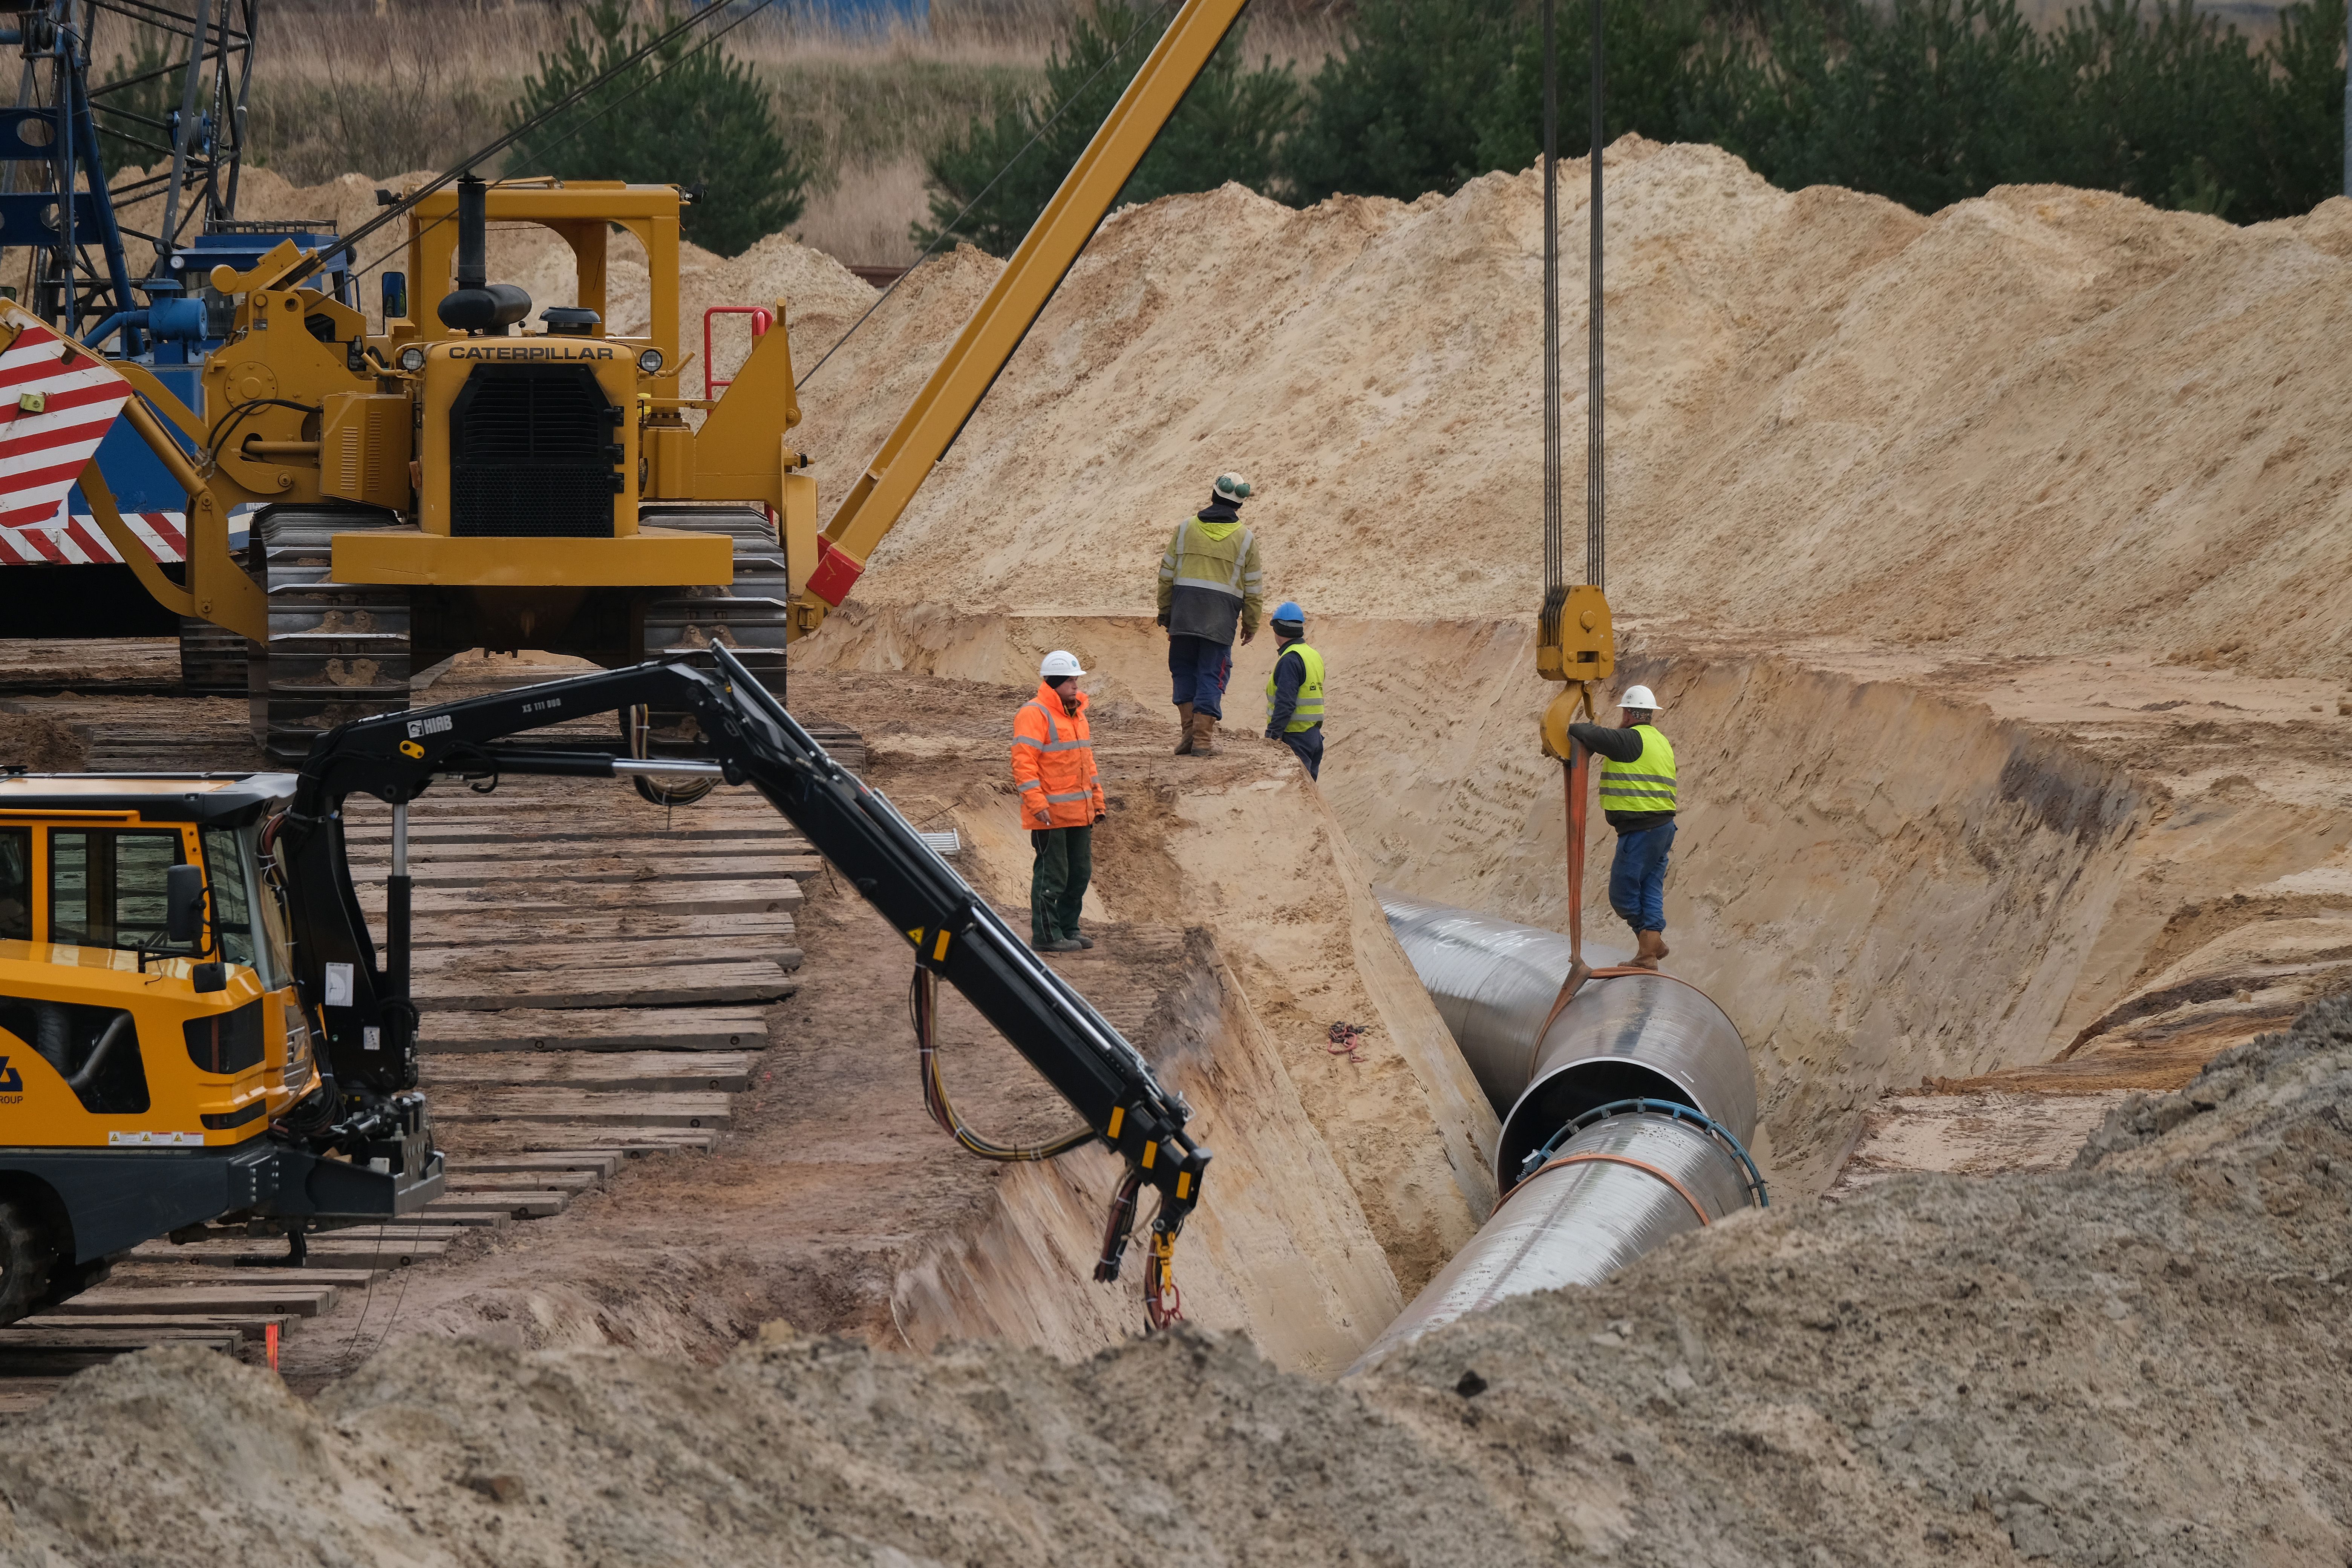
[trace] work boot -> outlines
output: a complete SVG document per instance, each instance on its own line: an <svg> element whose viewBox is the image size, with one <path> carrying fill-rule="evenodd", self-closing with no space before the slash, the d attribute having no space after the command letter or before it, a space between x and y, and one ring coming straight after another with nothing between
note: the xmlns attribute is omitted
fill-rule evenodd
<svg viewBox="0 0 2352 1568"><path fill-rule="evenodd" d="M1198 757L1214 756L1216 749L1215 737L1219 721L1217 716L1195 710L1191 718L1191 743L1189 754Z"/></svg>
<svg viewBox="0 0 2352 1568"><path fill-rule="evenodd" d="M1174 754L1181 756L1191 754L1195 747L1192 728L1194 714L1194 704L1187 702L1177 705L1180 723L1180 740L1174 750Z"/></svg>
<svg viewBox="0 0 2352 1568"><path fill-rule="evenodd" d="M1073 931L1069 935L1068 940L1075 942L1079 948L1085 950L1091 950L1095 945L1091 939L1081 932Z"/></svg>
<svg viewBox="0 0 2352 1568"><path fill-rule="evenodd" d="M1068 952L1080 951L1083 945L1079 941L1067 937L1056 937L1044 942L1033 942L1034 950L1040 952Z"/></svg>
<svg viewBox="0 0 2352 1568"><path fill-rule="evenodd" d="M1630 966L1656 971L1668 951L1664 941L1662 931L1644 930L1637 932L1637 952Z"/></svg>

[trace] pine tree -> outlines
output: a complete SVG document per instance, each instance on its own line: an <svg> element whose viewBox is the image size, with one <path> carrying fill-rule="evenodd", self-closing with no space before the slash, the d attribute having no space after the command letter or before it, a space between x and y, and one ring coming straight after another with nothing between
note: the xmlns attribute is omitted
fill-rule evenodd
<svg viewBox="0 0 2352 1568"><path fill-rule="evenodd" d="M688 31L523 137L508 155L509 173L677 184L700 189L681 221L685 237L722 256L734 256L800 216L813 170L785 140L765 89L751 67ZM628 21L622 0L598 0L587 14L587 37L574 22L560 52L544 55L509 113L509 127L518 127L641 47L647 35ZM666 10L655 28L666 32L680 18Z"/></svg>
<svg viewBox="0 0 2352 1568"><path fill-rule="evenodd" d="M1114 0L1076 16L1048 61L1044 91L988 119L978 119L927 159L930 221L913 226L915 241L927 247L952 224L955 237L1002 257L1016 247L1139 68L1160 36L1160 16ZM1144 202L1170 194L1212 190L1231 180L1265 193L1274 184L1276 143L1298 112L1300 92L1289 71L1264 58L1257 69L1244 69L1245 36L1238 26L1211 58L1118 196L1120 202ZM968 204L976 204L959 225L955 220Z"/></svg>

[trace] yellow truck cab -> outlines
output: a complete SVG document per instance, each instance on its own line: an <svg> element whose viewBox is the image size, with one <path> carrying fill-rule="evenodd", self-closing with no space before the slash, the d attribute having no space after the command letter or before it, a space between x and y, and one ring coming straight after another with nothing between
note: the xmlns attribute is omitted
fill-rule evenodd
<svg viewBox="0 0 2352 1568"><path fill-rule="evenodd" d="M110 1258L154 1237L224 1221L292 1233L381 1219L420 1206L441 1189L441 1170L418 1098L413 1120L421 1138L362 1162L320 1142L338 1117L335 1092L319 1060L320 1013L296 980L281 870L268 840L298 783L294 774L42 775L0 771L0 1322L66 1299L103 1277Z"/></svg>

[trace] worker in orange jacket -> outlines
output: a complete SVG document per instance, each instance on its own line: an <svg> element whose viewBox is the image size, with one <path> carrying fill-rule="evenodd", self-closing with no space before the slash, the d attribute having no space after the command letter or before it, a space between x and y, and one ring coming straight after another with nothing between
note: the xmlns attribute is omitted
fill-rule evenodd
<svg viewBox="0 0 2352 1568"><path fill-rule="evenodd" d="M1032 885L1033 946L1040 952L1065 952L1094 946L1077 928L1091 870L1091 827L1105 816L1105 797L1097 775L1086 711L1088 699L1076 686L1084 672L1074 655L1056 649L1042 660L1040 689L1016 714L1011 760L1024 825L1030 829L1034 853Z"/></svg>

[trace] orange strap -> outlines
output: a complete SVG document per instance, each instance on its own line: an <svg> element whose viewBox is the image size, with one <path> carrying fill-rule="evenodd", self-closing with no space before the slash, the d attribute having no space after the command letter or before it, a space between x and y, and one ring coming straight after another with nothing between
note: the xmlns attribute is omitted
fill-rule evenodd
<svg viewBox="0 0 2352 1568"><path fill-rule="evenodd" d="M1686 1202L1704 1228L1711 1224L1707 1214L1691 1192L1670 1173L1652 1163L1622 1154L1603 1152L1588 1152L1555 1158L1503 1194L1497 1202L1496 1211L1517 1193L1550 1170L1572 1164L1588 1163L1622 1164L1644 1172L1671 1187Z"/></svg>

